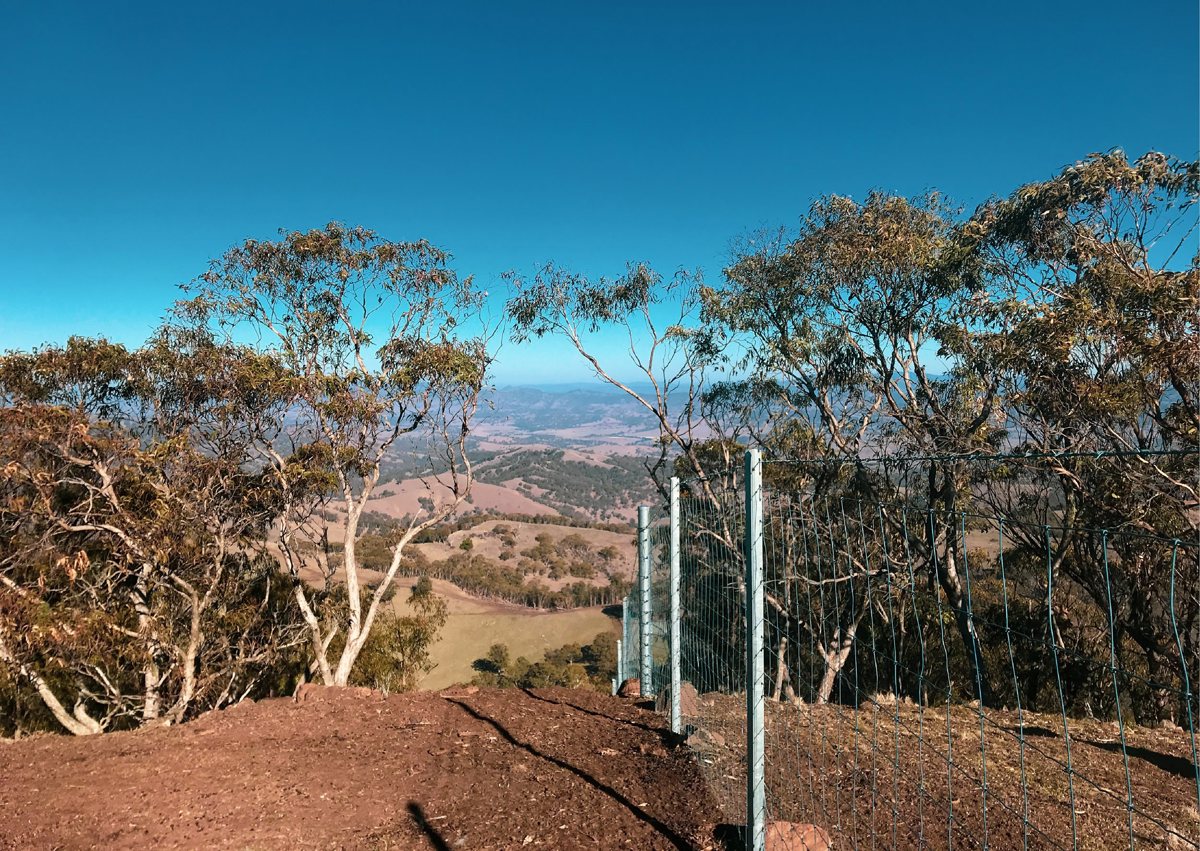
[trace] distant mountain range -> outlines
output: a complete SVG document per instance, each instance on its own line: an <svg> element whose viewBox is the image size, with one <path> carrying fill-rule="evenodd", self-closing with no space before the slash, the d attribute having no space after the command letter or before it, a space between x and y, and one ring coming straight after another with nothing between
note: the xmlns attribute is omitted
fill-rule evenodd
<svg viewBox="0 0 1200 851"><path fill-rule="evenodd" d="M655 493L641 460L653 456L658 430L654 419L641 405L619 390L592 383L543 386L508 386L490 392L471 429L470 450L478 484L470 504L476 509L527 514L547 512L605 521L626 521L633 518L637 506L655 498ZM416 508L416 499L424 492L402 484L421 475L428 465L428 455L410 444L398 443L384 467L383 479L396 484L388 489L390 503L382 500L374 509L398 516Z"/></svg>
<svg viewBox="0 0 1200 851"><path fill-rule="evenodd" d="M535 445L574 449L607 447L648 448L657 431L654 419L641 405L619 390L602 385L569 384L544 387L518 386L499 388L488 395L488 405L481 409L474 428L476 438L484 444L500 446Z"/></svg>

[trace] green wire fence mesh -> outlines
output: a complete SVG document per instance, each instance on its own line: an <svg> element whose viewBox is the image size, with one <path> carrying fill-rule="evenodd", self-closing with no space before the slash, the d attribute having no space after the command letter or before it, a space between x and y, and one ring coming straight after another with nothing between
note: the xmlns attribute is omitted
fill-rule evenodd
<svg viewBox="0 0 1200 851"><path fill-rule="evenodd" d="M1200 669L1200 551L1195 500L1172 498L1178 475L1120 484L1081 468L1112 460L1094 456L1009 456L766 462L757 490L751 473L721 482L681 482L674 512L678 528L678 641L672 643L670 510L645 515L647 564L630 599L622 671L642 678L644 694L679 695L682 727L728 823L746 825L748 848L761 847L769 820L815 823L830 831L836 847L1025 848L1195 847L1200 837L1200 772L1197 768L1197 674ZM1065 475L1116 490L1095 505L1060 484ZM673 660L683 687L670 689ZM1160 470L1160 452L1140 459Z"/></svg>

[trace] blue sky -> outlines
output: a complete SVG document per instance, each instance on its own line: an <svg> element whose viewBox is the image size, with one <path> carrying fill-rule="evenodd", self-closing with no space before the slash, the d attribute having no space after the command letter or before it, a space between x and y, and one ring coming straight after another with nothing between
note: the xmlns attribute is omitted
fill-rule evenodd
<svg viewBox="0 0 1200 851"><path fill-rule="evenodd" d="M508 268L528 272L547 259L589 273L617 273L631 260L647 260L666 272L685 265L718 277L734 238L758 227L792 224L814 196L881 188L912 195L935 185L969 207L1101 149L1160 150L1185 158L1197 155L1197 4L1192 0L1022 3L428 3L13 3L6 6L0 40L0 349L24 348L83 332L138 344L179 294L176 288L236 241L340 220L373 228L391 239L428 238L455 255L455 266L500 297L499 275ZM502 383L578 380L587 372L553 344L503 348L497 378Z"/></svg>

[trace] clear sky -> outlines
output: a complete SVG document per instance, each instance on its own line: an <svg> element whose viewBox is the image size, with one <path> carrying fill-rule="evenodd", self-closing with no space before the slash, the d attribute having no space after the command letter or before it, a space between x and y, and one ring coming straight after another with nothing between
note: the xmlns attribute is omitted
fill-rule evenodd
<svg viewBox="0 0 1200 851"><path fill-rule="evenodd" d="M1194 0L889 3L638 3L56 2L6 3L0 19L0 349L23 348L81 333L140 343L179 293L176 288L236 241L338 221L368 226L395 240L427 238L453 253L457 270L475 277L498 298L503 270L530 271L547 259L591 274L620 272L629 260L647 260L666 272L685 265L718 277L733 238L759 227L792 224L814 196L880 188L911 194L936 186L969 207L1102 149L1198 155L1197 4ZM500 383L570 381L586 375L578 363L548 345L520 349L507 345L497 375Z"/></svg>

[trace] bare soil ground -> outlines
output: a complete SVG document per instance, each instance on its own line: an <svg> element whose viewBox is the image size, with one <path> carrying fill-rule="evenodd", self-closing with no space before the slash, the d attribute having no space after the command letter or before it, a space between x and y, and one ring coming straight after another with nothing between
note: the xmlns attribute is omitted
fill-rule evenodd
<svg viewBox="0 0 1200 851"><path fill-rule="evenodd" d="M90 848L715 849L733 838L744 784L740 698L706 695L692 724L706 731L692 738L696 751L676 747L660 716L638 705L585 691L461 689L385 697L372 692L314 688L295 701L271 700L205 716L181 727L80 739L50 736L0 744L0 849ZM1072 721L1070 784L1064 743L1050 717L1025 715L1022 739L1015 713L988 712L980 734L979 713L970 707L919 710L913 706L801 707L768 706L768 805L772 818L817 822L831 830L835 848L1072 848L1072 802L1079 849L1129 848L1124 756L1111 723ZM1200 835L1189 740L1183 731L1129 728L1125 743L1134 798L1134 844L1140 848L1189 849Z"/></svg>
<svg viewBox="0 0 1200 851"><path fill-rule="evenodd" d="M301 701L271 700L209 715L177 728L113 734L87 739L48 736L0 744L0 848L166 848L701 849L710 848L715 808L688 750L672 747L671 736L655 713L593 692L566 690L471 690L386 696L366 691L318 689L303 692Z"/></svg>
<svg viewBox="0 0 1200 851"><path fill-rule="evenodd" d="M1150 848L1191 849L1200 841L1200 821L1190 737L1185 730L1127 727L1124 750L1116 724L1091 720L1071 720L1069 759L1060 717L991 710L966 706L923 708L901 703L867 703L857 710L842 706L796 706L768 702L766 716L767 810L771 818L820 824L831 830L835 847L1097 849L1131 848ZM702 696L697 714L684 720L703 731L693 736L698 760L727 820L740 814L745 792L744 697L711 694ZM1133 806L1131 829L1126 780L1126 753Z"/></svg>

